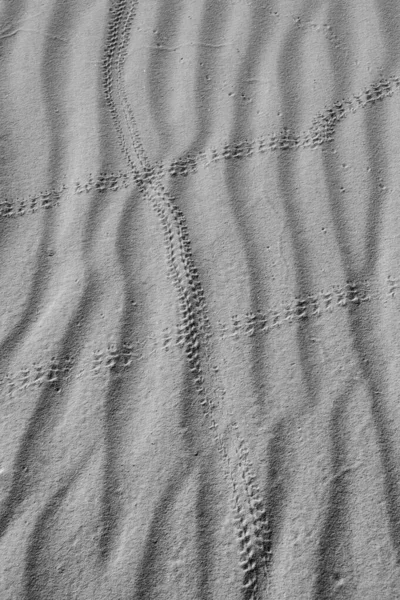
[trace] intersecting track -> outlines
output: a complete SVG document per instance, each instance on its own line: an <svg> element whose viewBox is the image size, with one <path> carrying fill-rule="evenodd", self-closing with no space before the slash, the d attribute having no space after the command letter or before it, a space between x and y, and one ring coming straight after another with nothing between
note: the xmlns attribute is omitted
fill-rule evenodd
<svg viewBox="0 0 400 600"><path fill-rule="evenodd" d="M157 215L163 232L168 274L176 293L181 321L179 325L184 338L184 349L196 392L222 460L225 477L231 488L232 509L240 554L240 563L243 579L243 599L254 600L260 599L261 585L266 586L271 554L271 538L266 517L266 511L248 453L248 448L239 431L238 424L232 421L222 436L217 416L222 407L219 398L216 381L218 371L212 357L212 337L204 293L192 255L190 239L185 217L173 198L165 189L161 181L159 168L152 165L146 154L137 129L133 112L124 86L123 71L132 24L139 0L115 0L110 9L110 16L103 63L103 82L106 101L112 117L122 151L132 173L132 177L142 196L151 206ZM103 558L108 558L107 532L101 545Z"/></svg>
<svg viewBox="0 0 400 600"><path fill-rule="evenodd" d="M400 77L395 75L377 81L368 87L341 100L336 101L313 118L310 127L302 132L295 132L287 128L249 140L236 140L217 147L206 148L194 154L190 152L167 163L150 164L136 130L134 116L126 95L121 77L129 30L125 24L123 41L119 47L115 65L116 71L116 89L130 137L137 153L136 158L142 170L142 176L156 171L160 176L185 177L220 161L228 161L232 159L245 159L270 152L284 152L319 148L333 141L338 125L345 119L359 110L372 106L400 92ZM129 172L107 173L99 173L93 177L91 174L86 181L76 181L70 186L64 182L51 189L43 190L26 197L0 199L0 218L20 217L34 213L40 209L47 209L59 206L61 199L70 194L87 194L94 190L99 192L114 191L128 187L138 179L140 171L131 169L135 161L122 137L123 133L122 124L118 121L117 106L113 100L109 98L109 104L124 153L131 168ZM104 83L110 94L112 66L108 65ZM112 45L111 40L103 67L111 56L108 52ZM130 11L130 21L133 17L133 7Z"/></svg>

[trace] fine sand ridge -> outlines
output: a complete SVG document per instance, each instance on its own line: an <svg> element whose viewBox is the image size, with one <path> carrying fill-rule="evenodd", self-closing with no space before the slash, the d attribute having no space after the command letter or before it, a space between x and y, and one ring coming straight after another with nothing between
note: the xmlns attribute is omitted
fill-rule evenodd
<svg viewBox="0 0 400 600"><path fill-rule="evenodd" d="M399 76L400 43L396 36L397 11L387 3L283 3L275 13L273 5L249 0L160 1L122 0L39 4L26 0L17 5L3 5L6 73L33 97L12 111L13 92L2 108L6 133L0 140L9 160L2 182L6 190L46 189L31 195L0 199L4 317L0 377L3 417L0 462L0 596L8 600L84 600L92 598L118 600L285 600L392 600L400 596L400 465L398 390L398 191L400 184L396 165ZM33 54L41 59L37 89L20 66ZM264 88L268 100L264 115L259 110ZM38 122L30 123L32 107L37 108ZM272 82L256 87L267 72ZM33 147L35 166L25 159ZM8 184L23 173L21 186Z"/></svg>

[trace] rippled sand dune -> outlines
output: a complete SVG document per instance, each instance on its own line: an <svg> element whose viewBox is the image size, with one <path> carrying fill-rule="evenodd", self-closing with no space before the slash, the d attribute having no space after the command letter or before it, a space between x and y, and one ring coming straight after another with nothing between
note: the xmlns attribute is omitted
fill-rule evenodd
<svg viewBox="0 0 400 600"><path fill-rule="evenodd" d="M1 0L0 5L0 415L0 600L400 600L400 299L400 7L390 0L280 0Z"/></svg>

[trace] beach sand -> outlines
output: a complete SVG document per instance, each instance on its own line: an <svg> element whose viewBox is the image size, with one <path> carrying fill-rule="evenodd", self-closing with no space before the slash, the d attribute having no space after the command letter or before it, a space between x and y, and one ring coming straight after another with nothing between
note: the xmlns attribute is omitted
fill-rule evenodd
<svg viewBox="0 0 400 600"><path fill-rule="evenodd" d="M400 7L394 0L279 0L3 0L0 4L0 599L11 600L400 600L400 321L400 168Z"/></svg>

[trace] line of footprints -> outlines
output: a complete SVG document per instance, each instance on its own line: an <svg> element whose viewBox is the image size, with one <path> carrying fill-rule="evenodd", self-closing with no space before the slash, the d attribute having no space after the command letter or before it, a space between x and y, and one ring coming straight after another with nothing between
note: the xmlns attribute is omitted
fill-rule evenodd
<svg viewBox="0 0 400 600"><path fill-rule="evenodd" d="M266 333L283 325L318 317L325 313L330 313L337 307L357 307L372 300L395 298L397 289L400 285L400 277L396 278L388 275L385 287L381 292L378 285L373 289L368 281L361 284L350 282L343 286L334 286L329 290L310 295L305 298L297 298L289 302L283 302L279 308L257 313L248 312L242 315L234 315L226 322L218 322L215 333L220 339L239 339L241 335L252 336L258 333ZM81 365L75 376L89 375L95 377L102 373L116 373L126 370L134 363L149 356L160 349L165 353L174 348L183 348L185 342L184 331L178 324L174 331L170 328L166 328L157 336L156 334L143 340L126 340L120 344L112 343L105 348L93 350L91 362L83 371ZM63 383L71 379L75 361L73 356L65 356L58 358L54 357L44 364L34 363L29 367L25 367L16 372L0 375L0 388L4 394L14 396L18 391L22 392L46 384L56 392L60 391Z"/></svg>

